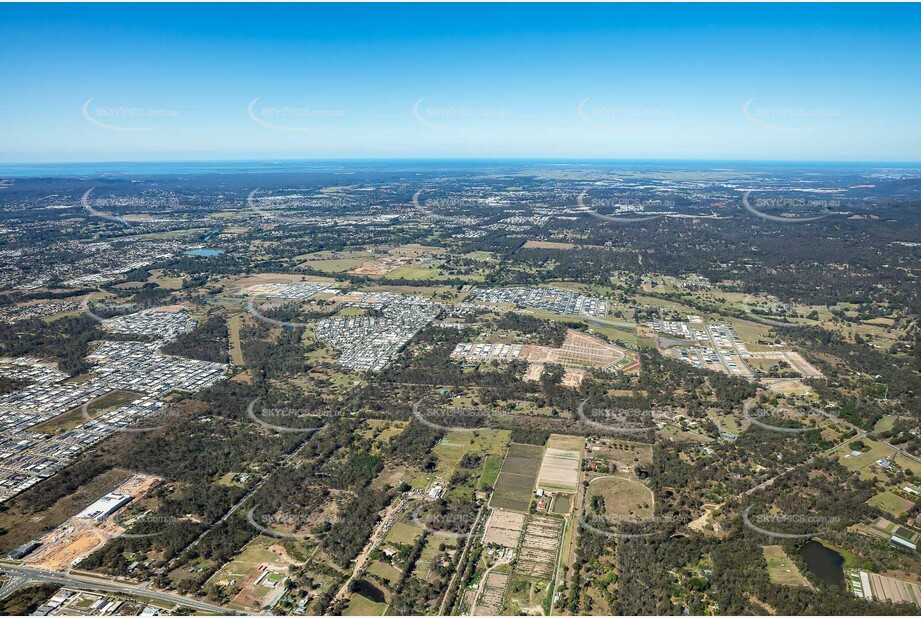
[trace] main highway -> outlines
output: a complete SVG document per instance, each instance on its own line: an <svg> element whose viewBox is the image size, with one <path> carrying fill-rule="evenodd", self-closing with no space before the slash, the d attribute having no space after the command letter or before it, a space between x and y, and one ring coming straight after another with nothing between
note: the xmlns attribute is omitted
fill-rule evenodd
<svg viewBox="0 0 921 618"><path fill-rule="evenodd" d="M10 580L0 591L0 598L5 597L29 583L47 583L58 584L78 589L128 594L151 598L215 614L225 614L238 615L238 613L216 605L181 595L147 588L147 583L136 584L117 580L105 576L43 570L24 566L14 561L0 560L0 570L10 576Z"/></svg>

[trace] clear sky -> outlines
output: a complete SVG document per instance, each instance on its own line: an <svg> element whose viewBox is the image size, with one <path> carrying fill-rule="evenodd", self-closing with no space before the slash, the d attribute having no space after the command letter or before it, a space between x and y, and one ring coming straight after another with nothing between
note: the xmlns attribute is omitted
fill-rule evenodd
<svg viewBox="0 0 921 618"><path fill-rule="evenodd" d="M20 162L288 158L461 157L618 158L920 161L921 153L921 6L904 4L588 5L525 4L181 5L2 5L0 14L0 162Z"/></svg>

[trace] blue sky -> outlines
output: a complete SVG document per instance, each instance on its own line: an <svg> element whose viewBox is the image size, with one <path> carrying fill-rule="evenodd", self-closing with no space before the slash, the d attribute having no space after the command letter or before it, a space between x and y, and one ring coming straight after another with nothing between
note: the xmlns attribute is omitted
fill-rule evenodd
<svg viewBox="0 0 921 618"><path fill-rule="evenodd" d="M661 5L452 4L254 5L4 5L0 6L0 162L26 162L284 158L480 157L921 161L921 6L831 4Z"/></svg>

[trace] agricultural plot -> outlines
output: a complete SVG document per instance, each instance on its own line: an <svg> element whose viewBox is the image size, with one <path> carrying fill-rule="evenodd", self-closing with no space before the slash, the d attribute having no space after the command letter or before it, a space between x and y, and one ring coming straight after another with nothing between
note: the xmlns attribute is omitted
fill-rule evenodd
<svg viewBox="0 0 921 618"><path fill-rule="evenodd" d="M551 580L560 546L564 520L560 518L540 516L530 516L524 534L515 568L515 573L526 577Z"/></svg>
<svg viewBox="0 0 921 618"><path fill-rule="evenodd" d="M543 456L544 448L538 446L517 444L513 443L510 446L497 480L494 492L491 498L490 506L494 508L501 508L526 512L529 507Z"/></svg>
<svg viewBox="0 0 921 618"><path fill-rule="evenodd" d="M544 602L548 595L550 584L549 580L534 580L514 575L510 581L505 603L505 615L542 615Z"/></svg>
<svg viewBox="0 0 921 618"><path fill-rule="evenodd" d="M500 615L510 576L506 573L500 573L493 571L486 576L482 584L482 589L476 600L475 607L472 614L479 616L493 616Z"/></svg>
<svg viewBox="0 0 921 618"><path fill-rule="evenodd" d="M857 596L871 600L898 603L910 603L921 609L921 586L916 583L905 581L890 577L863 571L854 571L849 574L851 586Z"/></svg>
<svg viewBox="0 0 921 618"><path fill-rule="evenodd" d="M579 478L582 449L582 439L563 436L551 435L548 441L538 476L538 488L552 492L562 492L573 493L577 488Z"/></svg>
<svg viewBox="0 0 921 618"><path fill-rule="evenodd" d="M526 515L519 513L507 511L493 510L487 523L485 532L482 541L484 545L493 544L512 549L517 548L525 523Z"/></svg>

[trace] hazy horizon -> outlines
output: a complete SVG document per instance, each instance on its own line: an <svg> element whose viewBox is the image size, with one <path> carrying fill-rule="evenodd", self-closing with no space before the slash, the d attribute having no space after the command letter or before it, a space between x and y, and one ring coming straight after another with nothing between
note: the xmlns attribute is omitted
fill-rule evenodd
<svg viewBox="0 0 921 618"><path fill-rule="evenodd" d="M723 5L544 4L252 5L17 5L4 4L0 9L0 77L6 86L0 109L4 137L0 161L16 163L301 159L543 159L837 161L921 161L921 81L921 58L909 52L921 43L921 9L916 5L821 4Z"/></svg>

